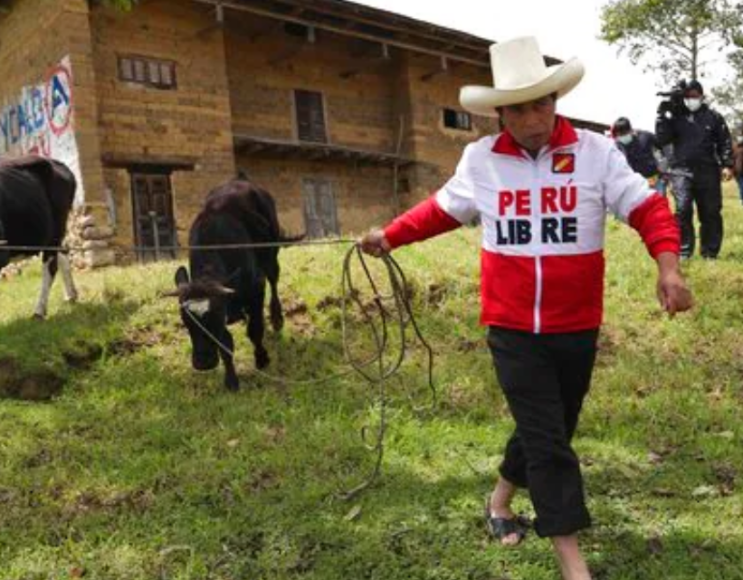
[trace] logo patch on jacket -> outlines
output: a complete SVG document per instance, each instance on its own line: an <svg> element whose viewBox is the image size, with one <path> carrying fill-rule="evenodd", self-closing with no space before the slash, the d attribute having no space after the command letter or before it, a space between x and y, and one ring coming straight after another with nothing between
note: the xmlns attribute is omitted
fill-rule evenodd
<svg viewBox="0 0 743 580"><path fill-rule="evenodd" d="M558 174L564 174L573 173L575 170L575 155L572 153L553 153L552 172Z"/></svg>

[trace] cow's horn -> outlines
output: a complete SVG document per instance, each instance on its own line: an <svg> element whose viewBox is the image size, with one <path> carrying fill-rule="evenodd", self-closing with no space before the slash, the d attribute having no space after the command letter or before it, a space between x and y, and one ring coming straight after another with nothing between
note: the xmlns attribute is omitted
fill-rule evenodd
<svg viewBox="0 0 743 580"><path fill-rule="evenodd" d="M178 297L180 296L180 291L178 290L173 290L169 291L161 292L160 295L161 298Z"/></svg>

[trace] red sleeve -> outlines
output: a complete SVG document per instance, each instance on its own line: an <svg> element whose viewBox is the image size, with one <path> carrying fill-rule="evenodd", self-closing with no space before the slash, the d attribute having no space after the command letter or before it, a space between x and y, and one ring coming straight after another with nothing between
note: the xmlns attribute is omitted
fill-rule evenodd
<svg viewBox="0 0 743 580"><path fill-rule="evenodd" d="M629 214L629 223L641 236L651 256L655 259L660 253L667 252L679 254L680 248L680 235L677 222L669 207L667 199L661 195L656 193L649 197Z"/></svg>
<svg viewBox="0 0 743 580"><path fill-rule="evenodd" d="M441 208L433 195L393 220L393 222L384 229L385 237L392 248L424 240L460 227L461 223L447 213Z"/></svg>

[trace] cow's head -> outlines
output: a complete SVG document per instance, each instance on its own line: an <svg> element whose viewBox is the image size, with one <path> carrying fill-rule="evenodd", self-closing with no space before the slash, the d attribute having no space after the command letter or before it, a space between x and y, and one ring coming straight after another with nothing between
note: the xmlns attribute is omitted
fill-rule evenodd
<svg viewBox="0 0 743 580"><path fill-rule="evenodd" d="M173 296L177 296L179 300L181 318L189 333L192 345L192 365L194 369L202 371L214 369L219 363L219 349L223 348L232 351L233 343L226 327L226 298L235 292L216 281L190 280L188 272L185 267L179 267L175 275L176 291L167 294Z"/></svg>

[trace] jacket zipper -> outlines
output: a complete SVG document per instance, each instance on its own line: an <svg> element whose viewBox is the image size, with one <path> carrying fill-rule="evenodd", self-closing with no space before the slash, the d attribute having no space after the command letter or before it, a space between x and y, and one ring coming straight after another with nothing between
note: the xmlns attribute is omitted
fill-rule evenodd
<svg viewBox="0 0 743 580"><path fill-rule="evenodd" d="M535 294L533 320L535 334L541 334L541 308L543 287L541 257L538 253L535 257ZM532 183L534 188L539 182L539 164L543 156L539 154L536 159L531 160L534 170ZM535 214L536 221L541 218L540 209L535 209ZM539 208L538 202L534 207Z"/></svg>
<svg viewBox="0 0 743 580"><path fill-rule="evenodd" d="M534 321L534 334L540 334L541 330L541 316L542 286L542 271L541 256L537 255L535 258L535 273L536 277L535 290Z"/></svg>

